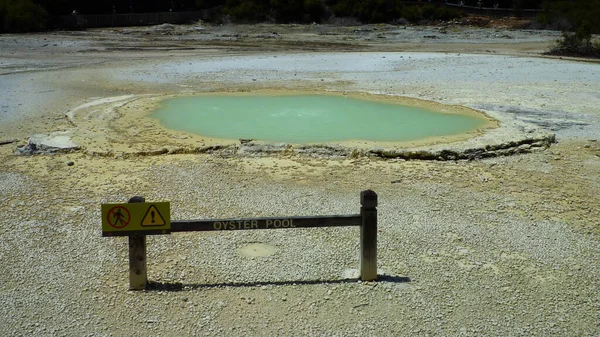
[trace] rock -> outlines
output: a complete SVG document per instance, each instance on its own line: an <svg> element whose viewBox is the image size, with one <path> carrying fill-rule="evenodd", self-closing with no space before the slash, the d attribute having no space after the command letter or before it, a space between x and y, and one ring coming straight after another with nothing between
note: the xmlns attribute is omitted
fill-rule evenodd
<svg viewBox="0 0 600 337"><path fill-rule="evenodd" d="M74 162L73 161L69 161L65 164L67 164L67 166L73 166L74 164Z"/></svg>
<svg viewBox="0 0 600 337"><path fill-rule="evenodd" d="M77 150L81 148L71 140L72 133L68 131L64 131L60 132L54 132L48 135L40 134L33 134L26 145L17 149L15 154L23 155L46 154L62 152L69 152Z"/></svg>

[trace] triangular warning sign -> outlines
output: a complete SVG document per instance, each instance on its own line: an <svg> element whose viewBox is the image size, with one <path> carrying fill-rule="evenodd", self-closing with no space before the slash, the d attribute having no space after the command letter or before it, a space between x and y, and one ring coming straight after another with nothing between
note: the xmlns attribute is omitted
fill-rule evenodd
<svg viewBox="0 0 600 337"><path fill-rule="evenodd" d="M141 221L141 226L162 226L166 225L166 223L164 219L158 210L155 205L151 205L144 216L142 222Z"/></svg>

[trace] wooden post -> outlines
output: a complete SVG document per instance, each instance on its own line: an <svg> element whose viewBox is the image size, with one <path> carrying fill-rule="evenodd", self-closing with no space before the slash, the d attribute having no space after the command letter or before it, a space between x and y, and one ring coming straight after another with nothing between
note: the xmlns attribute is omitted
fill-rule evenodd
<svg viewBox="0 0 600 337"><path fill-rule="evenodd" d="M377 194L371 190L361 191L361 216L362 220L360 240L360 248L361 252L360 269L361 279L364 281L372 281L377 279L377 198Z"/></svg>
<svg viewBox="0 0 600 337"><path fill-rule="evenodd" d="M129 235L129 270L130 278L129 276L130 283L129 290L145 290L147 285L146 240L146 235L141 234ZM132 203L136 203L145 202L145 198L137 196L134 196L127 202Z"/></svg>

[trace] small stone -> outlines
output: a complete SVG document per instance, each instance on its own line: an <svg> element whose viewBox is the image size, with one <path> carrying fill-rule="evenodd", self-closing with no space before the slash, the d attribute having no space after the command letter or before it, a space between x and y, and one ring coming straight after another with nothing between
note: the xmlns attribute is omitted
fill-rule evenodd
<svg viewBox="0 0 600 337"><path fill-rule="evenodd" d="M69 161L65 164L67 164L67 166L73 166L74 164L74 162L73 161Z"/></svg>

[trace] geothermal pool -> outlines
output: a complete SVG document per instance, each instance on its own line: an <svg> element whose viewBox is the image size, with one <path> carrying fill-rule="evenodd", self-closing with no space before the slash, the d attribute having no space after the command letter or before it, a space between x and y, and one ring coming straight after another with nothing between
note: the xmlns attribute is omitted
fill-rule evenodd
<svg viewBox="0 0 600 337"><path fill-rule="evenodd" d="M169 129L188 132L212 138L231 139L251 139L269 142L306 143L349 141L354 140L395 142L412 141L435 137L456 135L476 130L482 127L488 122L485 118L471 115L439 112L427 108L404 105L393 102L354 98L349 96L308 94L304 95L206 95L165 99L159 108L152 113L151 117L158 119L163 126Z"/></svg>

